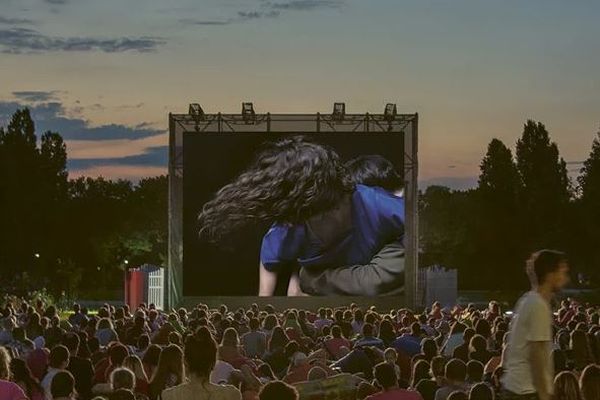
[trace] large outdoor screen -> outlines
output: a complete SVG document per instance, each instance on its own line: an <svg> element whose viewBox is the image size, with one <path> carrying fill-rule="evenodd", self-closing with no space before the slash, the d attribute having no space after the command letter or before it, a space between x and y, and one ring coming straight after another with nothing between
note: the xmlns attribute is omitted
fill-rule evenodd
<svg viewBox="0 0 600 400"><path fill-rule="evenodd" d="M364 267L379 268L378 262L388 245L402 246L404 231L404 202L402 185L404 150L404 134L399 132L381 133L348 132L314 133L303 135L256 132L248 133L211 133L189 132L183 135L183 283L185 296L223 296L298 295L299 291L312 295L353 294L353 290L373 285L370 295L393 293L396 288L372 282L371 276L360 275ZM385 260L397 269L402 269L403 258ZM326 289L330 283L336 286L336 292ZM403 280L396 280L392 285L403 285ZM329 272L344 270L340 276ZM310 287L306 287L307 276L311 278Z"/></svg>

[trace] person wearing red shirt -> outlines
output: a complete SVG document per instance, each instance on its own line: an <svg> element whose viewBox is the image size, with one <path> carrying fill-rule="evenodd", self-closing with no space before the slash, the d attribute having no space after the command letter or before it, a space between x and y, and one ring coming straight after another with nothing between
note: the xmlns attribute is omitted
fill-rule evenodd
<svg viewBox="0 0 600 400"><path fill-rule="evenodd" d="M366 400L423 400L423 399L419 392L399 388L396 372L393 366L385 362L377 364L374 369L374 375L378 385L382 388L381 392L372 395L367 397Z"/></svg>
<svg viewBox="0 0 600 400"><path fill-rule="evenodd" d="M308 380L308 374L312 367L309 362L308 358L305 354L300 352L296 352L292 357L290 366L286 375L283 380L285 382L291 384L302 382Z"/></svg>
<svg viewBox="0 0 600 400"><path fill-rule="evenodd" d="M337 360L343 356L344 352L342 351L342 347L346 347L349 351L352 347L352 343L347 339L342 336L342 331L339 325L334 325L331 330L332 338L324 341L323 345L328 354L330 359Z"/></svg>

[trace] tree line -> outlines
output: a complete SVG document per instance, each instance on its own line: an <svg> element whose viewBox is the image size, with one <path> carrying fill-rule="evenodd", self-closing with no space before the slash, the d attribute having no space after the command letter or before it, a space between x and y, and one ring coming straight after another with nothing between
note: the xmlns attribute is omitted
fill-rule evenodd
<svg viewBox="0 0 600 400"><path fill-rule="evenodd" d="M103 298L111 295L110 289L122 287L125 266L146 263L166 264L167 248L167 177L163 176L144 179L135 184L130 181L83 177L69 180L67 170L67 148L58 132L46 132L41 135L38 145L34 122L28 109L16 111L6 127L0 127L0 290L23 292L44 288L57 297L63 294L70 297L80 295Z"/></svg>
<svg viewBox="0 0 600 400"><path fill-rule="evenodd" d="M569 180L566 161L560 156L558 147L542 123L529 120L524 124L523 131L515 146L514 153L500 140L494 139L488 144L487 152L480 165L480 172L477 188L464 191L454 191L446 187L434 186L428 188L420 195L421 265L439 264L458 269L459 287L465 289L523 289L528 285L524 269L526 257L535 249L552 248L567 252L574 281L600 286L600 253L596 250L600 243L600 131L595 137L588 157L585 161L575 182Z"/></svg>
<svg viewBox="0 0 600 400"><path fill-rule="evenodd" d="M130 181L83 177L68 179L66 145L58 132L45 132L38 138L29 109L15 111L6 127L0 127L0 290L24 291L43 287L56 295L98 297L107 297L106 288L122 287L124 267L146 263L166 264L167 254L168 184L166 175L144 179L135 184ZM556 248L568 252L573 270L598 285L600 281L600 253L595 248L600 245L600 131L595 138L589 156L584 163L575 183L568 178L567 165L544 125L539 122L527 121L513 151L500 140L492 139L481 162L478 187L468 190L454 190L441 186L431 186L419 194L421 266L437 264L458 269L459 287L463 289L511 289L525 287L524 260L533 249Z"/></svg>

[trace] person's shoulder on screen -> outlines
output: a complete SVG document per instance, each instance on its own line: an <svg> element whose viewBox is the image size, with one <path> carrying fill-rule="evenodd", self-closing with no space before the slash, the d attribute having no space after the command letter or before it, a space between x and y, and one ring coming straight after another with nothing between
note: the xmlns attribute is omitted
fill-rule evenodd
<svg viewBox="0 0 600 400"><path fill-rule="evenodd" d="M288 261L295 260L298 256L299 249L303 243L304 239L304 225L282 224L277 223L272 225L262 239L261 250L261 261L266 268L284 261Z"/></svg>
<svg viewBox="0 0 600 400"><path fill-rule="evenodd" d="M395 194L381 187L377 186L368 186L357 183L355 191L355 196L364 199L371 200L375 200L379 198L392 199L399 201L404 201L404 197Z"/></svg>
<svg viewBox="0 0 600 400"><path fill-rule="evenodd" d="M385 216L394 215L399 215L403 221L402 217L404 213L405 201L404 197L398 196L380 187L372 186L368 186L357 184L353 202L363 209L370 213L373 213Z"/></svg>

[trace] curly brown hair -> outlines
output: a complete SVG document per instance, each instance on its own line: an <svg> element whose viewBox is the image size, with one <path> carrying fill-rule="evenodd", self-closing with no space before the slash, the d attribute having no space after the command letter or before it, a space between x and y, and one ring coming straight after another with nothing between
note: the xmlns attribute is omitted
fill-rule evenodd
<svg viewBox="0 0 600 400"><path fill-rule="evenodd" d="M354 185L349 176L337 153L331 148L309 141L303 137L297 136L272 143L268 143L252 165L233 181L220 189L212 200L205 204L198 218L200 233L213 241L219 241L229 234L252 223L266 222L271 223L302 223L314 215L331 209L338 204L343 197L354 190Z"/></svg>

